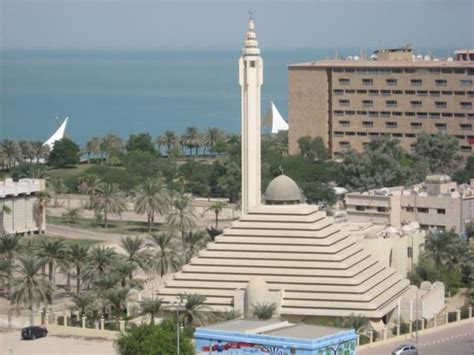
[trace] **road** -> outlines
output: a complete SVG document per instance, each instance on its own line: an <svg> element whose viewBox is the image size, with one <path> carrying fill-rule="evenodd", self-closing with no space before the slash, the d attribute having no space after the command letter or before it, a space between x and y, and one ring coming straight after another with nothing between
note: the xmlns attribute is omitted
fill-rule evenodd
<svg viewBox="0 0 474 355"><path fill-rule="evenodd" d="M439 331L424 335L419 336L418 345L419 355L470 355L474 354L474 322L469 323L446 329L440 329ZM370 349L357 351L357 355L385 355L390 353L401 344L411 343L415 343L415 338L412 339L393 343Z"/></svg>
<svg viewBox="0 0 474 355"><path fill-rule="evenodd" d="M0 354L5 355L41 355L45 354L72 355L80 354L95 355L111 355L115 354L112 341L98 340L86 340L79 338L50 336L32 341L24 341L20 340L20 330L0 332Z"/></svg>

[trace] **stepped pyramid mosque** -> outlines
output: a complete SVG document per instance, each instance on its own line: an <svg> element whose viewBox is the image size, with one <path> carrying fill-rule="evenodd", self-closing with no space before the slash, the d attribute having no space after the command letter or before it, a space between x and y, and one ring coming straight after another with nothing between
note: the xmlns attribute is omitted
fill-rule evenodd
<svg viewBox="0 0 474 355"><path fill-rule="evenodd" d="M352 237L316 206L303 203L300 189L291 178L282 174L269 183L264 195L264 203L261 202L260 149L260 92L263 81L263 64L252 18L250 18L239 65L239 80L241 88L242 124L242 216L236 221L178 272L170 275L157 292L165 305L175 303L178 295L182 293L197 293L207 296L206 303L213 312L236 310L247 316L251 316L253 305L260 303L276 303L278 316L290 321L316 322L322 317L360 315L379 322L390 318L397 306L399 300L409 287L409 282L390 267L386 267L367 251Z"/></svg>

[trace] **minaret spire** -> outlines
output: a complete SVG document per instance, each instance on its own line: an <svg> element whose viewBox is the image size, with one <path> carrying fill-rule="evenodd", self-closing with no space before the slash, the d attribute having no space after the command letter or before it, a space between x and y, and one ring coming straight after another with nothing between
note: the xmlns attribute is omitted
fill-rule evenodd
<svg viewBox="0 0 474 355"><path fill-rule="evenodd" d="M261 116L261 86L263 83L263 61L260 55L260 51L256 37L252 11L249 11L249 16L248 29L245 36L244 45L239 63L239 81L241 88L241 108L242 114L241 118L242 126L242 213L248 213L251 208L258 206L261 202L261 159L260 152Z"/></svg>

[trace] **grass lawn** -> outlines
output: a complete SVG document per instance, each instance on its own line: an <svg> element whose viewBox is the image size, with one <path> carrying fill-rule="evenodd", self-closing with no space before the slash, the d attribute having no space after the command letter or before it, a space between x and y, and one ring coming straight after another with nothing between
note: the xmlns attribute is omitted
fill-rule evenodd
<svg viewBox="0 0 474 355"><path fill-rule="evenodd" d="M72 224L65 221L63 217L55 216L47 216L47 223L55 225L60 225L74 227L107 233L118 234L135 234L148 233L148 226L146 222L122 220L109 220L107 228L103 228L103 224L97 224L95 219L85 218L79 218L76 223ZM158 232L162 231L161 225L156 222L152 228L152 233Z"/></svg>
<svg viewBox="0 0 474 355"><path fill-rule="evenodd" d="M92 246L99 243L103 242L100 240L86 239L88 240L80 239L62 238L62 237L43 235L31 235L29 236L24 236L22 239L26 241L31 240L35 243L44 238L49 239L60 239L64 240L68 243L73 243Z"/></svg>
<svg viewBox="0 0 474 355"><path fill-rule="evenodd" d="M65 179L69 178L83 175L85 170L93 166L95 166L95 164L79 164L70 167L62 168L48 168L47 173L46 171L46 176L52 178L60 178Z"/></svg>

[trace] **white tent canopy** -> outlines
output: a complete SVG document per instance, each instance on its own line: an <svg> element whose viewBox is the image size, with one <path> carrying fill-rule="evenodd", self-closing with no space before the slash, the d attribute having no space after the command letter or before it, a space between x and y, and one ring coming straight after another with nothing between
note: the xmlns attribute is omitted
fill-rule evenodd
<svg viewBox="0 0 474 355"><path fill-rule="evenodd" d="M265 128L269 128L271 129L271 133L277 133L280 131L287 131L288 129L288 125L287 123L283 118L272 101L271 100L269 109L267 113L263 122L263 127Z"/></svg>
<svg viewBox="0 0 474 355"><path fill-rule="evenodd" d="M64 138L65 131L68 119L68 117L66 117L63 122L55 132L43 145L48 145L51 151L53 149L54 145L55 142L60 140L63 138Z"/></svg>

